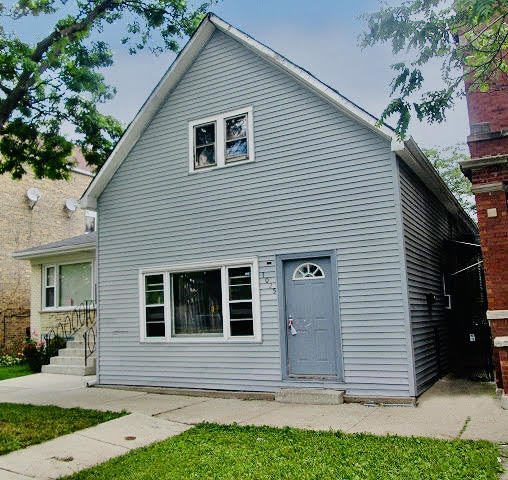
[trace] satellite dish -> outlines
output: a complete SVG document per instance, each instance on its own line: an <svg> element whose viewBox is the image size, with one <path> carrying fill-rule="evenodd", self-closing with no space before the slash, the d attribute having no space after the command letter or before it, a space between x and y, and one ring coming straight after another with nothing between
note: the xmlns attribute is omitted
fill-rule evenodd
<svg viewBox="0 0 508 480"><path fill-rule="evenodd" d="M65 203L65 208L71 212L73 212L77 209L78 205L78 201L76 199L72 198L68 198Z"/></svg>
<svg viewBox="0 0 508 480"><path fill-rule="evenodd" d="M27 190L26 194L29 201L29 205L32 210L33 208L37 202L41 197L41 194L40 190L34 187L32 187Z"/></svg>
<svg viewBox="0 0 508 480"><path fill-rule="evenodd" d="M41 193L40 190L34 187L32 187L27 190L26 194L29 200L33 202L37 202L41 197Z"/></svg>

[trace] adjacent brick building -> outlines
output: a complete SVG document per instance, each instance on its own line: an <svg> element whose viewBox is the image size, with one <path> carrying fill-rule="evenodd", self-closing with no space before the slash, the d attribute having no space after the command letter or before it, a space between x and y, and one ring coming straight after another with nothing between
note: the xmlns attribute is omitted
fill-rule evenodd
<svg viewBox="0 0 508 480"><path fill-rule="evenodd" d="M495 351L494 356L497 386L504 392L502 400L503 407L508 408L508 207L507 203L508 181L508 74L502 73L492 83L489 91L484 93L477 91L468 93L467 99L470 127L468 142L471 158L461 164L463 170L472 182L476 200L487 288L488 304L488 317L494 339Z"/></svg>
<svg viewBox="0 0 508 480"><path fill-rule="evenodd" d="M21 180L15 181L8 174L0 175L0 352L5 349L10 350L14 348L23 340L30 323L30 283L31 268L29 263L15 260L12 256L13 252L73 236L83 233L85 229L85 211L78 208L73 212L65 206L68 199L78 200L88 185L92 176L81 155L77 151L75 155L76 167L72 170L70 179L58 181L46 179L35 179L30 171ZM28 188L37 188L42 196L32 207L27 195Z"/></svg>

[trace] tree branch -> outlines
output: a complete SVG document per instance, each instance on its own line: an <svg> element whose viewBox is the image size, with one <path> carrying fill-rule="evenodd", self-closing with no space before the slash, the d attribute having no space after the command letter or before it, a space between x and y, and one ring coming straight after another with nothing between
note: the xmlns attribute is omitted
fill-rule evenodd
<svg viewBox="0 0 508 480"><path fill-rule="evenodd" d="M113 0L104 0L88 13L84 19L78 22L61 29L57 28L49 35L37 44L30 58L32 62L40 64L44 56L55 43L64 38L68 38L72 39L77 34L84 31L108 10L112 10L118 6L117 2ZM23 98L36 81L35 73L30 71L25 70L20 76L16 85L3 101L0 104L0 130L4 128L10 117L16 109ZM50 66L46 64L39 69L38 73L40 74Z"/></svg>
<svg viewBox="0 0 508 480"><path fill-rule="evenodd" d="M12 89L9 88L2 84L0 84L0 90L2 90L6 95L10 95L12 93Z"/></svg>

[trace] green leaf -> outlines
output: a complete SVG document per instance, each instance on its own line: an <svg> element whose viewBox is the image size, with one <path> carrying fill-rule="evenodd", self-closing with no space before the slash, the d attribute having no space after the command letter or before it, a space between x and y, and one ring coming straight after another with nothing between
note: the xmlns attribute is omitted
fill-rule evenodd
<svg viewBox="0 0 508 480"><path fill-rule="evenodd" d="M116 88L106 83L104 69L113 65L113 51L105 40L104 30L109 29L118 36L131 54L147 48L156 53L166 50L179 51L179 39L194 32L205 13L209 2L193 8L184 0L115 1L111 2L76 0L76 9L68 9L67 0L18 0L7 6L0 1L0 10L17 21L20 28L8 34L0 27L0 174L9 172L13 178L20 179L30 167L37 178L63 179L69 177L70 155L75 145L80 146L89 165L99 168L105 161L123 132L123 127L117 120L101 111L99 107L114 97ZM36 44L25 41L16 32L27 30L22 23L32 21L31 17L48 14L56 19L54 26L38 37L40 41ZM121 32L121 20L126 17L129 21Z"/></svg>
<svg viewBox="0 0 508 480"><path fill-rule="evenodd" d="M391 83L393 99L382 113L382 120L394 114L398 115L396 130L400 137L406 136L411 117L415 115L419 120L431 123L444 121L448 110L454 105L454 99L465 95L464 81L470 90L487 91L491 82L499 73L508 71L507 58L499 53L508 51L508 10L506 0L457 0L450 2L443 0L401 0L372 13L361 15L365 22L365 31L360 35L359 43L364 48L380 43L390 43L395 57L405 50L410 60L397 63L391 67L396 73ZM418 68L432 61L440 62L442 86L435 89L428 89L422 70ZM463 37L459 44L459 33Z"/></svg>

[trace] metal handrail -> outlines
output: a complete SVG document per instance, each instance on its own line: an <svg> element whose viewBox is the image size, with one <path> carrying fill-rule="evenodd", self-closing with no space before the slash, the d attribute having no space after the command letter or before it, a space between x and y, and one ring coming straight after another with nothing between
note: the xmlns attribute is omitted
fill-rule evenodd
<svg viewBox="0 0 508 480"><path fill-rule="evenodd" d="M86 300L80 303L71 313L66 315L64 319L55 326L49 329L49 331L43 336L46 341L56 337L61 337L67 340L73 337L77 331L84 327L88 328L95 324L96 316L95 307L95 302L91 300Z"/></svg>
<svg viewBox="0 0 508 480"><path fill-rule="evenodd" d="M85 349L85 366L86 368L88 359L92 356L96 349L96 324L89 326L83 334L84 343Z"/></svg>

